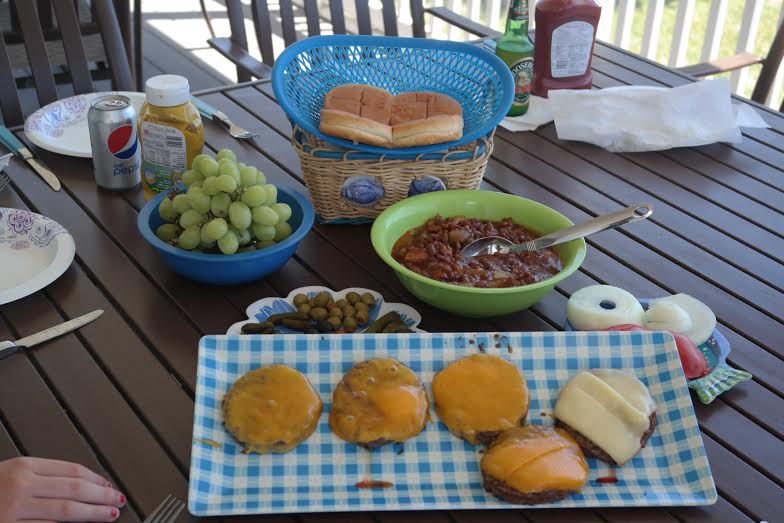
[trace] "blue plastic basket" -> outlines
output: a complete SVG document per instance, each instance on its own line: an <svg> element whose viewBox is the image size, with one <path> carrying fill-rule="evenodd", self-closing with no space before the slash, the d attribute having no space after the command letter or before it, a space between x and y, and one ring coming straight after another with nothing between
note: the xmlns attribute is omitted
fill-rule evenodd
<svg viewBox="0 0 784 523"><path fill-rule="evenodd" d="M513 77L505 63L488 51L470 44L414 38L336 35L311 37L291 45L276 59L272 76L273 89L278 102L293 122L309 133L352 150L385 155L389 157L442 151L471 142L480 137L489 135L509 111L514 93ZM322 134L319 130L320 113L326 93L337 86L353 83L367 84L386 89L395 94L414 91L431 91L446 94L457 100L463 108L464 128L463 137L454 141L426 146L403 148L388 148L356 143Z"/></svg>

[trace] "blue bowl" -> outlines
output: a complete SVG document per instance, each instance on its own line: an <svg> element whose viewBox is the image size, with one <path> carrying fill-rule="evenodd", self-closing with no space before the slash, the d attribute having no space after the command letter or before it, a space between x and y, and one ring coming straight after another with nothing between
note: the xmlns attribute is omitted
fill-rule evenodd
<svg viewBox="0 0 784 523"><path fill-rule="evenodd" d="M167 193L161 193L147 203L138 214L137 224L143 238L159 251L165 262L176 272L189 279L208 284L227 285L244 283L260 279L278 270L293 256L300 242L312 227L314 220L314 210L309 200L297 191L278 185L278 201L290 205L292 209L292 216L289 222L293 230L292 236L273 246L256 251L231 255L197 253L179 249L163 241L156 236L155 231L161 225L167 222L160 217L157 210L160 203Z"/></svg>

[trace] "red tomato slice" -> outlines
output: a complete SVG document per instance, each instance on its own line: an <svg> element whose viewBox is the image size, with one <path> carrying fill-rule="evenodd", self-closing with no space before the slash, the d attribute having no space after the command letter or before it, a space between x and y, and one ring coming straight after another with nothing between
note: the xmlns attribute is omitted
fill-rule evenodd
<svg viewBox="0 0 784 523"><path fill-rule="evenodd" d="M696 345L687 336L677 333L672 333L675 339L683 369L687 379L694 379L702 377L709 373L707 362L704 356ZM610 327L604 330L611 331L644 331L643 327L633 324L624 324Z"/></svg>
<svg viewBox="0 0 784 523"><path fill-rule="evenodd" d="M640 331L645 330L641 326L634 324L623 324L619 325L613 326L604 330L611 331Z"/></svg>

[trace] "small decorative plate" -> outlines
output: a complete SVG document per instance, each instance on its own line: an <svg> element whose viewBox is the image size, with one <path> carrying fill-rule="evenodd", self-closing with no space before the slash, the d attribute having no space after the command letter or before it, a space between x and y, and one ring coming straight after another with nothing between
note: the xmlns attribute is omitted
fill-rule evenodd
<svg viewBox="0 0 784 523"><path fill-rule="evenodd" d="M705 377L687 380L688 387L694 390L702 403L709 404L720 394L730 389L737 384L752 378L752 374L746 371L734 369L726 363L727 356L731 351L731 347L728 341L718 329L714 329L710 338L698 347L705 358L710 372ZM654 298L638 298L645 311ZM566 331L577 331L567 319L564 327Z"/></svg>
<svg viewBox="0 0 784 523"><path fill-rule="evenodd" d="M23 210L0 207L0 305L19 299L43 288L55 280L70 266L75 254L75 246L73 238L64 227L49 218Z"/></svg>
<svg viewBox="0 0 784 523"><path fill-rule="evenodd" d="M349 288L339 291L334 291L326 287L318 286L307 286L292 290L286 298L272 297L260 299L247 307L246 312L249 319L233 324L227 331L227 335L242 335L241 329L244 324L255 322L264 322L270 315L297 311L292 299L298 294L305 294L310 298L324 291L329 292L333 297L335 301L345 297L349 292L355 292L359 294L369 293L373 295L376 301L375 305L369 312L369 321L367 325L360 326L355 333L361 333L379 317L390 312L397 312L408 328L416 332L426 332L417 328L421 320L421 316L415 309L407 305L399 303L385 303L383 296L377 292L369 289L359 288ZM275 328L282 333L292 333L299 334L299 332L280 325Z"/></svg>
<svg viewBox="0 0 784 523"><path fill-rule="evenodd" d="M35 145L53 152L70 156L91 158L92 154L87 121L87 113L93 100L98 97L110 94L118 94L129 97L138 114L145 100L145 93L119 91L91 93L69 97L56 101L41 108L26 119L24 130L26 135Z"/></svg>

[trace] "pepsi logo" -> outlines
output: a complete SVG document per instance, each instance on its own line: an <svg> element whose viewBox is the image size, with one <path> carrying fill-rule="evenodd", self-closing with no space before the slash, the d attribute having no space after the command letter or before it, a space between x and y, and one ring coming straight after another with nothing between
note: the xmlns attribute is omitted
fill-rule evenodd
<svg viewBox="0 0 784 523"><path fill-rule="evenodd" d="M128 124L119 127L113 130L109 135L107 142L108 147L111 153L116 157L120 159L129 159L135 155L138 145L138 140L133 125Z"/></svg>

